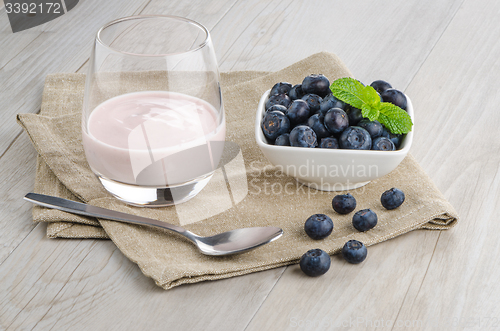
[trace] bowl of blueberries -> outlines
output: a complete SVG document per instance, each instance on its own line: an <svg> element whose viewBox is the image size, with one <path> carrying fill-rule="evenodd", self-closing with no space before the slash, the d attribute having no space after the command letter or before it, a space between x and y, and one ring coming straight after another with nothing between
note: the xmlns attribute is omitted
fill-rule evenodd
<svg viewBox="0 0 500 331"><path fill-rule="evenodd" d="M414 128L405 134L395 134L377 120L370 121L362 116L362 110L356 108L334 96L330 88L330 82L325 76L313 74L305 77L302 83L294 85L287 82L280 82L264 93L259 102L255 123L255 135L257 144L267 159L287 175L294 177L302 184L323 191L339 191L357 188L389 173L397 167L408 153L412 143ZM369 85L377 92L381 103L390 103L405 111L414 123L414 114L411 100L401 91L393 88L390 84L382 80L378 80Z"/></svg>

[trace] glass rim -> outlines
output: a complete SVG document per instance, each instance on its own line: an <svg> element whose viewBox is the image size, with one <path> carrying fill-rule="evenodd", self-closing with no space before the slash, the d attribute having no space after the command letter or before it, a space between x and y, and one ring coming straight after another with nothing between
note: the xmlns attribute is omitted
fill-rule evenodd
<svg viewBox="0 0 500 331"><path fill-rule="evenodd" d="M171 15L135 15L117 19L107 23L98 30L96 36L95 40L102 46L114 52L122 54L131 56L154 57L162 57L185 54L196 51L206 46L210 38L209 30L203 25L193 20L184 17ZM149 19L147 18L166 19L164 18L179 20L193 25L201 29L205 33L205 37L203 41L195 47L190 49L186 51L167 53L161 54L147 54L135 53L123 51L116 49L104 42L101 38L101 33L107 28L113 25L126 21L142 19Z"/></svg>

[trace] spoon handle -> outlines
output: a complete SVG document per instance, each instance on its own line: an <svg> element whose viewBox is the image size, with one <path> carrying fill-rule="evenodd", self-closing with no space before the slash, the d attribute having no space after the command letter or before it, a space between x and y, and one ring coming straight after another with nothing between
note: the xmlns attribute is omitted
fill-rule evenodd
<svg viewBox="0 0 500 331"><path fill-rule="evenodd" d="M29 193L23 198L26 200L45 207L56 209L71 213L117 221L127 223L142 225L146 225L160 228L170 230L185 236L191 239L191 233L182 227L152 219L102 208L62 198L35 193Z"/></svg>

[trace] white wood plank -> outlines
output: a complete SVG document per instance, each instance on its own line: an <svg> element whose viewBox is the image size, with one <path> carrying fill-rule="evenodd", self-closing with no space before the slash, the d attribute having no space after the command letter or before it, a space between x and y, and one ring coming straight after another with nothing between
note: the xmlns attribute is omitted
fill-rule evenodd
<svg viewBox="0 0 500 331"><path fill-rule="evenodd" d="M500 52L500 27L495 21L500 10L500 2L487 0L473 1L467 0L463 5L408 88L408 93L416 97L415 109L420 109L416 125L425 130L425 134L416 135L415 145L422 146L414 153L457 209L462 218L462 223L452 231L441 234L424 281L420 286L411 288L402 307L400 316L405 319L431 319L437 327L448 329L494 329L500 325L500 287L498 283L500 272L496 262L500 257L500 248L497 234L500 230L497 215L500 198L500 140L495 138L500 124L500 114L497 109L500 99L497 89L500 72L498 56Z"/></svg>
<svg viewBox="0 0 500 331"><path fill-rule="evenodd" d="M25 194L33 190L36 159L36 152L31 143L27 135L23 134L18 137L14 142L11 147L0 160L0 181L1 185L0 192L0 233L0 266L5 259L19 244L34 227L31 215L32 206L24 201L22 198Z"/></svg>
<svg viewBox="0 0 500 331"><path fill-rule="evenodd" d="M163 330L167 329L184 330L240 330L244 328L281 274L282 268L224 280L183 286L169 291L164 291L143 275L137 266L123 256L110 240L52 240L45 238L44 226L37 226L24 242L4 263L0 269L0 329L67 330L126 330L132 326L138 330Z"/></svg>
<svg viewBox="0 0 500 331"><path fill-rule="evenodd" d="M327 1L296 1L283 3L279 0L270 1L260 0L250 4L246 1L239 1L230 11L222 24L217 24L212 33L218 37L215 43L221 70L261 70L276 71L317 52L328 51L335 53L344 61L357 78L368 84L375 79L385 79L403 90L407 86L456 12L462 0L435 1L431 0L401 2L396 0L388 0L376 2L331 0ZM237 41L229 36L239 34Z"/></svg>

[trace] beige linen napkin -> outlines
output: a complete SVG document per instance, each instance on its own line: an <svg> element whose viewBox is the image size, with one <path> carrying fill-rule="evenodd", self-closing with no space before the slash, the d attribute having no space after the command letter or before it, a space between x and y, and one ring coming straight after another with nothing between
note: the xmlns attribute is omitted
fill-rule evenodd
<svg viewBox="0 0 500 331"><path fill-rule="evenodd" d="M48 222L47 235L52 238L110 238L125 255L139 266L143 273L165 289L188 283L225 278L296 263L308 249L320 248L331 254L338 253L347 240L356 239L370 246L416 229L431 229L442 230L451 228L458 220L457 214L411 155L388 175L351 192L357 199L357 209L371 208L378 214L379 222L375 229L362 233L354 229L351 222L352 215L339 215L332 210L331 201L335 193L318 191L299 184L292 178L285 176L266 161L256 144L253 131L255 114L260 96L276 82L285 81L297 84L308 74L323 73L331 80L352 75L335 54L318 53L277 72L240 72L222 73L221 78L227 121L227 139L240 145L245 167L246 184L243 188L245 194L237 199L230 178L225 190L215 186L216 180L212 179L206 189L190 201L174 207L156 208L131 207L111 197L102 187L87 165L81 142L80 120L85 76L80 74L56 74L47 76L40 114L19 114L17 119L29 135L39 154L35 186L35 192L63 197L107 208L179 224L200 235L210 235L236 228L256 226L278 226L284 229L284 237L258 249L238 255L223 257L211 257L200 254L193 244L168 231L79 216L34 206L33 217L35 222ZM304 221L314 213L324 213L332 218L335 226L332 235L322 241L315 241L307 237L303 229ZM406 202L396 210L388 211L380 205L380 194L392 187L398 187L406 193ZM144 75L133 79L149 79Z"/></svg>

